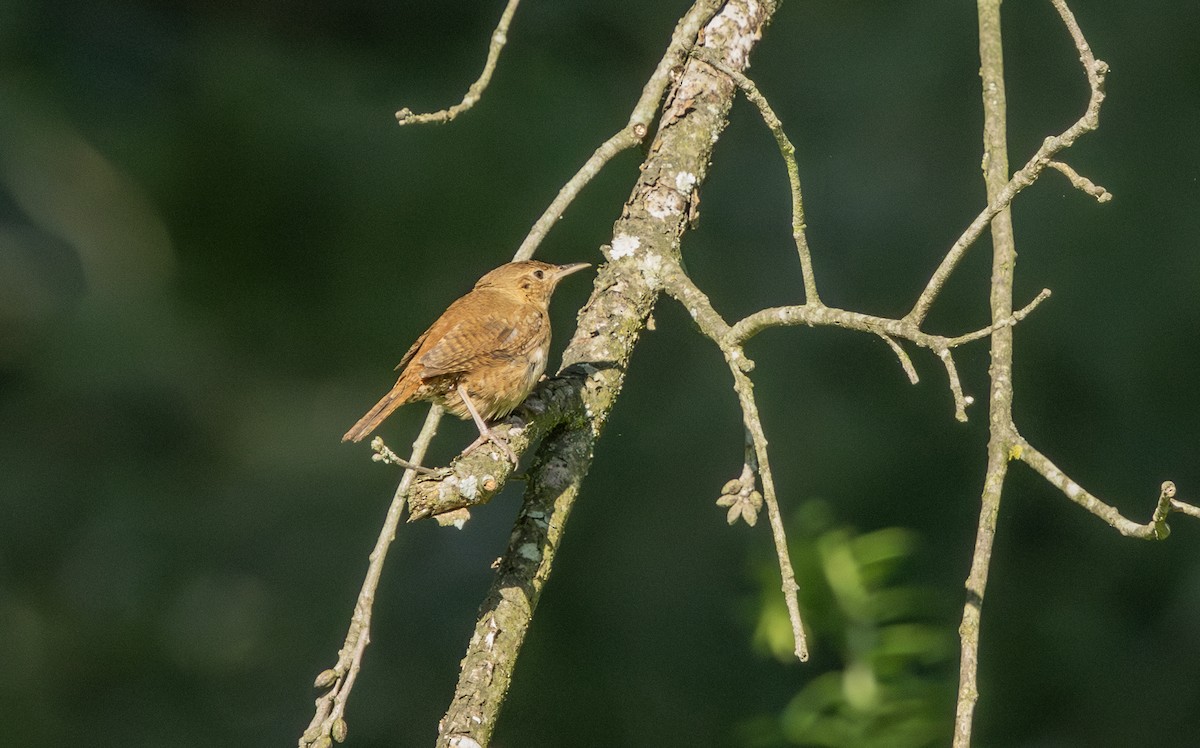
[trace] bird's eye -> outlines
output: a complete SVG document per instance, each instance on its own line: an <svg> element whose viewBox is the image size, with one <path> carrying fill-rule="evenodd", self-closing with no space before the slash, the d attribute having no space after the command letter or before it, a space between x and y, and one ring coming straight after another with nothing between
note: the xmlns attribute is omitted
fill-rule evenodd
<svg viewBox="0 0 1200 748"><path fill-rule="evenodd" d="M544 273L542 270L538 269L539 270L535 270L533 274L536 278L540 280L544 278Z"/></svg>

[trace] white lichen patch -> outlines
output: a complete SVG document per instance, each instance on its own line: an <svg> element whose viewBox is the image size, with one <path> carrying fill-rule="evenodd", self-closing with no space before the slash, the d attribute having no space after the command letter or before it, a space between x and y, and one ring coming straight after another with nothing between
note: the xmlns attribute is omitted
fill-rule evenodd
<svg viewBox="0 0 1200 748"><path fill-rule="evenodd" d="M682 193L687 194L691 192L697 182L697 178L695 174L686 171L682 171L676 174L675 181L676 189Z"/></svg>
<svg viewBox="0 0 1200 748"><path fill-rule="evenodd" d="M653 217L660 220L674 215L678 215L682 213L684 205L683 197L677 192L671 188L663 189L653 190L646 198L646 210Z"/></svg>
<svg viewBox="0 0 1200 748"><path fill-rule="evenodd" d="M532 543L527 543L520 546L517 551L520 556L531 561L537 561L541 559L541 554L536 544Z"/></svg>
<svg viewBox="0 0 1200 748"><path fill-rule="evenodd" d="M615 237L611 245L610 259L615 261L627 257L632 256L640 246L640 239L626 234L621 234Z"/></svg>
<svg viewBox="0 0 1200 748"><path fill-rule="evenodd" d="M658 283L661 279L661 272L663 268L663 258L657 254L649 253L644 256L639 264L643 274L648 280L654 283Z"/></svg>
<svg viewBox="0 0 1200 748"><path fill-rule="evenodd" d="M474 476L469 476L462 479L459 486L459 492L466 500L474 500L478 494L478 479Z"/></svg>

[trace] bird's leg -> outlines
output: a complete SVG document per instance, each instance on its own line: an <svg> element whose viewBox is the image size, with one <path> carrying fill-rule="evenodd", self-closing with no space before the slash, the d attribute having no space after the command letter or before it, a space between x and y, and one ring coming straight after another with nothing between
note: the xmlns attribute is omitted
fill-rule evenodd
<svg viewBox="0 0 1200 748"><path fill-rule="evenodd" d="M473 419L480 433L480 437L465 449L464 454L489 440L498 447L512 463L515 468L518 464L518 459L509 446L496 435L481 416L470 398L464 386L459 384L456 390Z"/></svg>

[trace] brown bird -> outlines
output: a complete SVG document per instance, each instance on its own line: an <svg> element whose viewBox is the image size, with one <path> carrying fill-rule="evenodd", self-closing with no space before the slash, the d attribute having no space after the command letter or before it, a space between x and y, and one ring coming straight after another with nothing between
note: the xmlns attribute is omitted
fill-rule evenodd
<svg viewBox="0 0 1200 748"><path fill-rule="evenodd" d="M552 331L548 311L551 296L561 278L590 266L586 263L555 265L538 261L523 261L502 265L483 276L468 293L450 305L440 318L411 346L396 368L402 372L391 390L342 437L343 441L360 441L401 405L421 400L435 401L460 418L473 418L481 436L469 449L486 440L495 442L515 464L517 460L508 445L495 438L487 423L506 416L526 398L545 370Z"/></svg>

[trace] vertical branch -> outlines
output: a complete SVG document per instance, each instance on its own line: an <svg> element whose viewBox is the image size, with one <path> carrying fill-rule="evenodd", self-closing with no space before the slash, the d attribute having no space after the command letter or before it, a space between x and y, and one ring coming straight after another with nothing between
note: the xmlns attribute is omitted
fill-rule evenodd
<svg viewBox="0 0 1200 748"><path fill-rule="evenodd" d="M802 620L797 596L798 586L790 559L784 522L779 507L768 455L767 442L753 393L753 384L747 374L742 370L733 354L740 353L740 349L733 348L725 352L735 383L734 388L737 393L743 414L744 424L752 444L758 472L762 484L764 497L780 569L782 589L793 633L796 657L803 663L809 659L807 639Z"/></svg>
<svg viewBox="0 0 1200 748"><path fill-rule="evenodd" d="M990 298L992 317L988 461L972 563L966 583L967 595L960 631L961 645L960 674L953 745L957 748L970 746L973 715L978 696L977 674L981 615L1004 481L1015 435L1012 413L1013 390L1012 379L1012 326L1001 323L1012 316L1013 277L1016 254L1010 209L1006 207L991 220L993 259ZM995 202L1008 181L1005 92L1000 9L1001 0L978 0L978 18L984 121L984 153L983 166L989 204Z"/></svg>

